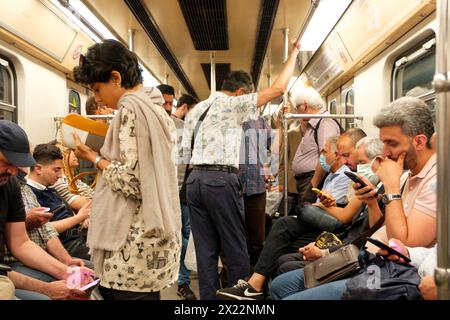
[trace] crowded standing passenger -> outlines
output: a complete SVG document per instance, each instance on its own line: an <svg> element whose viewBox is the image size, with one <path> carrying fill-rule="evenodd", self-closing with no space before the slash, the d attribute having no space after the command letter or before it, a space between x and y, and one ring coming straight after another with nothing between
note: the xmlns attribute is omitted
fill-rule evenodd
<svg viewBox="0 0 450 320"><path fill-rule="evenodd" d="M296 45L282 72L270 87L252 95L253 84L249 75L242 71L229 72L222 85L222 92L216 92L208 99L198 104L194 110L187 116L183 138L181 159L193 165L193 170L187 181L187 197L196 252L199 277L200 299L216 299L215 292L219 288L218 273L218 256L222 245L227 262L228 270L227 278L230 285L236 284L239 279L247 277L249 273L249 258L246 245L244 211L241 186L237 175L239 164L239 152L241 139L242 125L245 121L257 118L258 108L275 98L282 95L294 70L299 49ZM189 162L192 140L194 140L194 147L192 151L192 157ZM200 127L197 134L193 137L196 127ZM198 121L203 117L203 122Z"/></svg>
<svg viewBox="0 0 450 320"><path fill-rule="evenodd" d="M104 144L99 154L80 142L78 135L74 135L76 142L75 156L93 162L100 172L95 192L88 235L88 242L91 252L95 270L101 279L99 289L104 299L128 299L151 300L160 299L160 291L175 282L178 274L181 239L180 235L181 220L176 171L176 167L171 157L175 142L175 125L161 107L163 100L160 92L153 88L143 88L142 83L142 72L136 55L116 40L105 40L90 47L85 56L81 54L79 66L74 68L75 81L89 85L94 92L96 101L117 110L106 136Z"/></svg>
<svg viewBox="0 0 450 320"><path fill-rule="evenodd" d="M178 163L178 173L177 171L180 201L182 224L182 247L180 259L180 267L177 285L178 283L177 295L181 297L184 300L196 300L197 298L190 287L191 280L190 279L190 271L186 266L184 262L185 257L190 234L189 208L188 208L186 200L186 180L189 175L190 170L184 163ZM182 140L184 124L184 120L187 115L197 103L197 100L188 94L183 94L177 101L176 111L171 116L177 129L177 147L180 148Z"/></svg>

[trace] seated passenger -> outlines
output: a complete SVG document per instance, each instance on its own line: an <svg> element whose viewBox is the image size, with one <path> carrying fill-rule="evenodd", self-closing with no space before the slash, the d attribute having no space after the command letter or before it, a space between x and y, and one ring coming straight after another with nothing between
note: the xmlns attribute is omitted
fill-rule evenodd
<svg viewBox="0 0 450 320"><path fill-rule="evenodd" d="M321 208L334 217L346 224L351 221L348 228L340 237L344 245L357 241L356 245L363 245L364 241L358 241L358 239L368 228L373 226L377 221L369 216L367 205L363 203L354 197L349 204L344 208L340 208L335 206L326 206L321 203ZM357 160L357 173L361 176L369 180L372 184L377 185L378 178L373 172L370 166L373 160L377 156L383 154L384 146L380 139L376 138L365 137L356 144ZM278 260L278 270L277 275L296 269L302 268L309 261L313 261L323 256L340 248L342 245L334 246L328 249L320 249L312 242L305 247L299 248L299 252L282 255ZM380 198L379 204L383 211L384 207ZM380 186L378 192L382 194L383 186Z"/></svg>
<svg viewBox="0 0 450 320"><path fill-rule="evenodd" d="M81 236L80 225L89 217L90 209L90 202L86 203L75 215L71 208L51 186L62 176L62 169L63 165L62 161L63 157L59 149L55 146L48 144L40 144L34 148L33 156L38 164L31 169L30 173L27 179L27 185L23 188L29 188L35 194L37 199L41 206L48 207L52 210L62 205L66 207L54 215L51 219L51 223L59 234L59 237L64 246L70 254L72 256L87 260L90 260L88 249L84 240Z"/></svg>
<svg viewBox="0 0 450 320"><path fill-rule="evenodd" d="M385 208L385 225L376 232L372 237L387 243L388 238L395 238L411 247L429 247L434 245L436 240L436 155L430 144L430 140L434 131L434 127L430 110L424 102L416 98L405 97L394 101L388 107L381 110L374 120L374 124L380 129L380 138L385 146L385 157L381 158L375 171L384 186L385 193L382 197ZM305 290L303 270L294 270L277 277L272 283L271 291L274 298L289 299L340 299L342 294L345 290L348 278ZM362 180L369 185L355 191L355 195L362 201L366 202L369 208L369 213L373 218L379 219L382 210L378 207L375 187L366 179ZM405 182L401 183L403 169L409 169ZM378 248L368 243L368 251L377 252ZM290 289L286 291L287 282Z"/></svg>
<svg viewBox="0 0 450 320"><path fill-rule="evenodd" d="M248 281L240 280L236 286L229 288L218 290L217 295L218 297L238 299L245 299L245 293L246 289L254 293L253 298L263 299L263 287L266 280L269 277L275 272L277 266L276 262L281 255L292 252L297 252L299 247L302 247L315 240L321 230L311 230L309 225L301 224L297 218L292 216L281 217L273 226L266 240L265 245L255 266L254 272ZM334 161L339 168L345 160L336 155L327 161ZM348 133L343 133L336 142L337 147L342 140L347 141ZM343 188L338 188L339 192L344 193L351 181L342 173L346 178L347 185ZM332 174L329 181L333 182L334 178ZM324 184L324 190L328 190L326 184ZM337 199L340 199L344 196L341 194ZM355 213L356 212L352 212L352 217ZM355 207L359 208L360 204ZM354 134L353 130L350 134ZM255 294L259 292L259 296ZM304 207L309 209L309 206Z"/></svg>
<svg viewBox="0 0 450 320"><path fill-rule="evenodd" d="M53 186L52 186L58 193L74 210L78 210L86 203L93 198L94 193L94 189L80 179L76 179L75 186L70 185L69 179L75 175L75 172L79 165L78 159L75 155L73 150L63 146L55 140L48 143L54 145L60 149L63 156L63 174Z"/></svg>
<svg viewBox="0 0 450 320"><path fill-rule="evenodd" d="M13 271L8 271L2 266L0 270L0 288L7 291L7 298L11 298L12 292L11 281L16 289L16 295L20 288L25 295L20 298L51 299L68 299L85 298L87 294L79 290L68 288L64 280L69 276L66 265L55 259L28 238L25 225L25 213L19 185L15 177L19 168L37 165L29 152L30 146L25 132L15 123L0 119L0 239L0 264L3 264L3 248L5 243L10 251L28 266L50 275L61 280L47 283ZM6 276L10 280L3 278Z"/></svg>
<svg viewBox="0 0 450 320"><path fill-rule="evenodd" d="M26 180L18 178L21 188L21 192L26 214L25 224L29 238L44 250L67 266L83 266L86 264L90 269L94 266L88 261L84 261L80 259L72 257L63 246L59 238L59 234L52 225L48 222L51 218L53 214L50 212L45 212L37 200L35 195L30 188L26 186ZM45 282L50 282L56 280L51 276L26 266L15 257L6 246L5 251L4 262L10 265L13 270Z"/></svg>

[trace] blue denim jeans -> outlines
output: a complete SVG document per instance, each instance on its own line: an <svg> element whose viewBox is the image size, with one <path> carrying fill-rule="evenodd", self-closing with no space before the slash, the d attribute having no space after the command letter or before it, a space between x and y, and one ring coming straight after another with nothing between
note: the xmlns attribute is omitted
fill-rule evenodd
<svg viewBox="0 0 450 320"><path fill-rule="evenodd" d="M185 265L184 261L186 253L190 232L189 209L187 204L181 203L182 233L182 247L180 261L179 276L177 281L178 285L184 285L182 284L190 285L190 271Z"/></svg>
<svg viewBox="0 0 450 320"><path fill-rule="evenodd" d="M340 300L342 295L346 288L346 283L348 279L339 280L308 289L304 288L304 272L302 268L298 270L294 270L283 274L277 277L272 281L271 288L271 297L275 300Z"/></svg>
<svg viewBox="0 0 450 320"><path fill-rule="evenodd" d="M15 295L18 299L23 300L51 300L49 297L43 294L36 292L25 290L20 289L16 289L15 291Z"/></svg>
<svg viewBox="0 0 450 320"><path fill-rule="evenodd" d="M51 282L56 280L58 280L53 277L47 274L37 270L31 268L26 266L22 263L17 261L18 262L13 262L8 265L13 269L13 270L17 272L45 282Z"/></svg>

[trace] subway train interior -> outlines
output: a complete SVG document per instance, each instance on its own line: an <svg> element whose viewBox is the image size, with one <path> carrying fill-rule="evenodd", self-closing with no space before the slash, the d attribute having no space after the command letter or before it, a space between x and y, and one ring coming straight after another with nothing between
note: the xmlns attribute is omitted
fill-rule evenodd
<svg viewBox="0 0 450 320"><path fill-rule="evenodd" d="M294 72L284 94L259 109L261 114L273 129L275 120L285 110L285 119L279 135L286 133L291 108L284 109L292 93L300 87L311 87L320 93L328 112L336 117L343 129L362 128L370 137L379 137L379 130L372 122L380 110L401 97L412 96L423 100L432 112L437 142L437 200L436 224L437 261L434 274L439 299L450 299L450 251L449 242L450 220L450 174L448 170L450 127L450 113L446 110L450 104L449 84L450 56L448 50L450 5L448 0L157 0L0 0L0 118L17 123L27 134L31 145L38 145L58 138L58 131L65 116L73 112L87 117L85 105L88 98L94 94L91 87L76 82L72 71L89 47L105 39L116 39L136 54L143 72L143 85L150 88L164 83L174 88L175 102L183 94L188 94L201 102L220 89L224 78L230 70L244 70L250 75L256 92L269 88L283 69L294 40L301 45ZM175 285L162 291L161 298L165 300L181 300ZM191 287L196 296L200 297L197 273L193 272Z"/></svg>

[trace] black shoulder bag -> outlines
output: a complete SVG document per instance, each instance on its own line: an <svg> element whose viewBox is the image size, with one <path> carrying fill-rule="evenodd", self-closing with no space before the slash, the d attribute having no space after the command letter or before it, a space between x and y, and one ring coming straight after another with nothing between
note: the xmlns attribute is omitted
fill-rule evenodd
<svg viewBox="0 0 450 320"><path fill-rule="evenodd" d="M184 204L188 203L187 202L186 197L186 182L192 170L193 169L189 168L190 161L186 163L186 168L183 182L181 188L179 192L180 202ZM195 138L202 123L211 107L214 103L215 102L212 102L203 113L199 119L195 127L191 140L191 150L190 148L191 156L188 158L191 159L192 157L193 150L194 148Z"/></svg>

